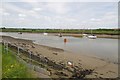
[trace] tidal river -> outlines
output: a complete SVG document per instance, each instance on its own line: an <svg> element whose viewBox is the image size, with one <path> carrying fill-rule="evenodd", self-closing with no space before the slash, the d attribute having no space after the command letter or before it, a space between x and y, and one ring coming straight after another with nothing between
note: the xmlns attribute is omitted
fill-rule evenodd
<svg viewBox="0 0 120 80"><path fill-rule="evenodd" d="M69 37L65 36L65 37L60 37L51 35L45 36L43 34L35 33L25 33L21 34L15 33L9 33L11 32L7 33L8 32L4 33L6 32L2 33L2 35L4 35L11 36L17 38L26 39L33 40L34 42L34 43L42 45L50 46L53 47L60 48L73 53L73 55L77 54L81 54L90 56L94 56L102 59L108 60L114 62L118 62L118 39L113 39L99 38L95 39L81 38ZM67 40L67 41L66 45L64 42L64 38L68 39Z"/></svg>

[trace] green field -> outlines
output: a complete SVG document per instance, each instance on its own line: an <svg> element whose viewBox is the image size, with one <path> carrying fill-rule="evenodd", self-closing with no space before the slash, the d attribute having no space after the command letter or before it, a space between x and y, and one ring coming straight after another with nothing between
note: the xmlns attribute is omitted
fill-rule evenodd
<svg viewBox="0 0 120 80"><path fill-rule="evenodd" d="M0 80L2 77L2 46L0 44Z"/></svg>
<svg viewBox="0 0 120 80"><path fill-rule="evenodd" d="M4 49L0 43L0 50L2 50L2 78L30 78L31 74L31 72L30 74L27 68L27 66L26 66L19 61L14 54L10 52L6 53L4 50Z"/></svg>
<svg viewBox="0 0 120 80"><path fill-rule="evenodd" d="M60 33L58 32L65 33L76 33L77 34L82 33L91 34L91 29L83 29L85 30L81 29L33 29L19 28L1 28L2 32L26 32L37 33L41 33L45 32L50 33ZM103 34L114 35L118 35L120 32L120 30L118 29L93 29L92 32L92 34Z"/></svg>

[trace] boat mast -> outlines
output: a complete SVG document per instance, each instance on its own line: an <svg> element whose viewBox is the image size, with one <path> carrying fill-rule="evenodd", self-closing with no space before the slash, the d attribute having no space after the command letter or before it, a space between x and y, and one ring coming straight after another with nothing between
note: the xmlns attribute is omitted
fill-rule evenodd
<svg viewBox="0 0 120 80"><path fill-rule="evenodd" d="M91 36L92 34L92 28L91 30Z"/></svg>

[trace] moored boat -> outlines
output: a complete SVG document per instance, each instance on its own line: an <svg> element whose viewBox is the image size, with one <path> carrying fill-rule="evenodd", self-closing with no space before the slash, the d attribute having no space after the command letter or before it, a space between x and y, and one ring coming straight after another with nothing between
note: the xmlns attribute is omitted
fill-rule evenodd
<svg viewBox="0 0 120 80"><path fill-rule="evenodd" d="M47 36L49 34L47 33L43 33L43 35Z"/></svg>
<svg viewBox="0 0 120 80"><path fill-rule="evenodd" d="M98 37L94 35L89 35L88 38L92 39L96 39Z"/></svg>
<svg viewBox="0 0 120 80"><path fill-rule="evenodd" d="M18 32L18 34L22 34L22 32Z"/></svg>

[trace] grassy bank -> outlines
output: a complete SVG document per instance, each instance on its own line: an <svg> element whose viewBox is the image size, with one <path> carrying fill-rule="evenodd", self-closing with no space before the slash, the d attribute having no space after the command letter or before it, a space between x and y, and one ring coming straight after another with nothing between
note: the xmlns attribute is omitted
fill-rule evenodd
<svg viewBox="0 0 120 80"><path fill-rule="evenodd" d="M26 32L37 33L41 33L45 32L50 33L60 33L58 32L65 33L74 33L78 34L82 33L91 34L91 29L83 29L85 30L81 29L33 29L19 28L2 28L0 29L4 32ZM120 30L118 29L93 29L92 32L94 34L101 34L114 35L118 35L120 32Z"/></svg>
<svg viewBox="0 0 120 80"><path fill-rule="evenodd" d="M0 79L2 79L2 46L0 44Z"/></svg>
<svg viewBox="0 0 120 80"><path fill-rule="evenodd" d="M28 70L26 66L20 62L19 61L16 57L15 55L14 55L10 52L6 53L4 50L4 49L0 43L0 51L2 48L2 77L5 78L29 78L31 75Z"/></svg>

